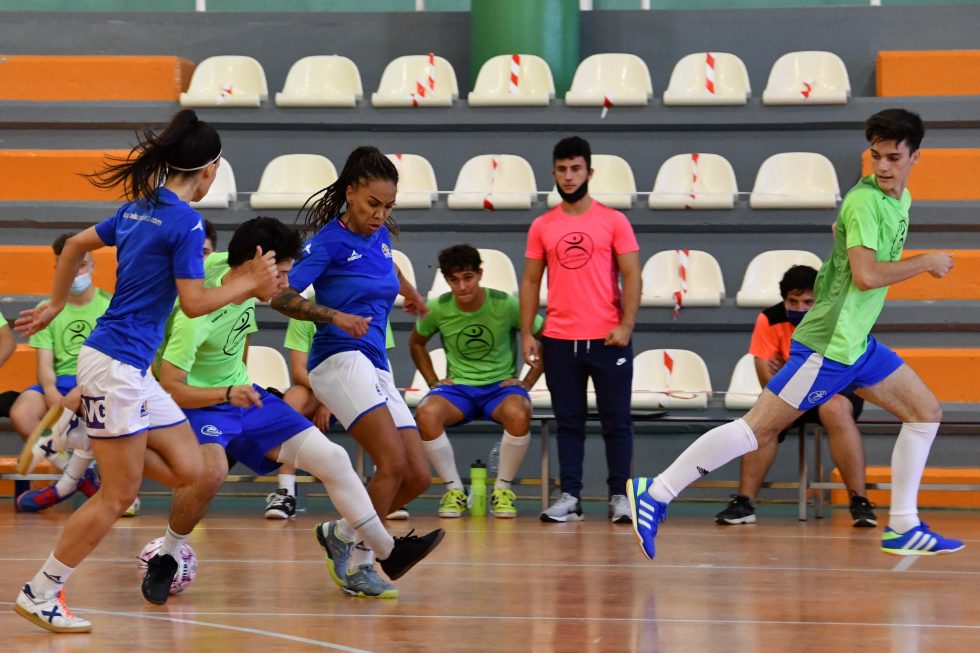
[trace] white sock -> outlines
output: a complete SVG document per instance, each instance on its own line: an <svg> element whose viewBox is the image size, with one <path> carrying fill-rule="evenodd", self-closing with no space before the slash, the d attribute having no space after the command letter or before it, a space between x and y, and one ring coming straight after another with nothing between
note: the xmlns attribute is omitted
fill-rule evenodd
<svg viewBox="0 0 980 653"><path fill-rule="evenodd" d="M88 468L92 460L92 455L90 451L82 450L79 449L74 451L61 476L55 484L55 488L59 496L64 497L75 491L82 476Z"/></svg>
<svg viewBox="0 0 980 653"><path fill-rule="evenodd" d="M501 489L510 489L513 480L527 452L530 442L529 433L521 436L514 436L505 432L501 438L499 465L497 478L494 484L494 490Z"/></svg>
<svg viewBox="0 0 980 653"><path fill-rule="evenodd" d="M436 472L443 480L447 489L465 490L455 462L453 449L447 435L444 431L436 439L429 441L423 440L423 445L430 461Z"/></svg>
<svg viewBox="0 0 980 653"><path fill-rule="evenodd" d="M176 559L178 547L186 541L188 534L181 535L174 532L169 524L162 544L158 552L158 555L170 555Z"/></svg>
<svg viewBox="0 0 980 653"><path fill-rule="evenodd" d="M356 532L346 518L342 518L337 523L337 534L343 539L349 542L355 540Z"/></svg>
<svg viewBox="0 0 980 653"><path fill-rule="evenodd" d="M889 515L889 527L899 533L903 533L919 525L920 521L917 516L917 494L931 446L939 427L939 423L904 423L894 446L891 461L892 488Z"/></svg>
<svg viewBox="0 0 980 653"><path fill-rule="evenodd" d="M748 424L741 418L708 431L688 447L662 474L655 478L649 493L655 500L665 503L672 501L682 490L702 476L707 474L728 462L758 448L758 441Z"/></svg>
<svg viewBox="0 0 980 653"><path fill-rule="evenodd" d="M383 523L376 513L372 513L371 515L354 524L357 536L361 544L366 544L378 558L383 560L389 556L394 547L394 539L386 529Z"/></svg>
<svg viewBox="0 0 980 653"><path fill-rule="evenodd" d="M295 496L296 492L296 473L292 474L278 473L278 488L286 490L290 496Z"/></svg>
<svg viewBox="0 0 980 653"><path fill-rule="evenodd" d="M57 560L52 552L42 567L29 583L33 592L36 597L49 598L55 594L61 589L73 572L74 568L69 567Z"/></svg>
<svg viewBox="0 0 980 653"><path fill-rule="evenodd" d="M393 540L383 526L379 530L370 526L372 518L380 524L368 493L353 468L347 453L343 448L332 442L314 426L286 441L281 448L278 462L291 464L310 473L320 479L336 509L370 546L380 552L384 550L386 558L393 545ZM361 523L368 529L361 534Z"/></svg>
<svg viewBox="0 0 980 653"><path fill-rule="evenodd" d="M359 542L352 548L351 553L350 562L348 566L348 570L354 570L364 564L374 564L374 552L362 542Z"/></svg>

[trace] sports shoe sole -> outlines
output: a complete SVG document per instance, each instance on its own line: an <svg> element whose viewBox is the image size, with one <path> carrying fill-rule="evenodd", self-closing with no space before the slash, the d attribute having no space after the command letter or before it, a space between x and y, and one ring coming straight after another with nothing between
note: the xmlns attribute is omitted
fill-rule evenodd
<svg viewBox="0 0 980 653"><path fill-rule="evenodd" d="M50 430L53 425L58 421L62 414L64 407L60 405L54 405L48 410L26 440L20 454L18 461L18 474L23 475L28 473L28 469L33 458L33 447L46 431Z"/></svg>
<svg viewBox="0 0 980 653"><path fill-rule="evenodd" d="M755 514L743 517L733 518L716 518L714 523L721 525L730 525L753 524L757 522Z"/></svg>
<svg viewBox="0 0 980 653"><path fill-rule="evenodd" d="M610 521L614 523L621 524L632 524L632 515L621 515L618 517L610 517Z"/></svg>
<svg viewBox="0 0 980 653"><path fill-rule="evenodd" d="M267 510L264 515L265 519L276 520L286 520L292 518L288 513L277 510Z"/></svg>
<svg viewBox="0 0 980 653"><path fill-rule="evenodd" d="M856 528L872 528L877 526L877 521L863 518L858 518L853 520L852 526Z"/></svg>
<svg viewBox="0 0 980 653"><path fill-rule="evenodd" d="M38 626L46 630L56 633L87 633L92 631L92 625L71 628L54 626L18 604L15 604L15 611L21 616Z"/></svg>
<svg viewBox="0 0 980 653"><path fill-rule="evenodd" d="M931 551L904 549L893 549L884 547L880 547L881 551L887 554L902 556L913 556L915 555L926 556L945 555L957 552L964 548L965 545L962 545L957 548L937 551Z"/></svg>
<svg viewBox="0 0 980 653"><path fill-rule="evenodd" d="M540 516L540 521L548 523L555 523L578 522L584 521L585 517L583 514L571 513L562 517L555 517L542 513Z"/></svg>
<svg viewBox="0 0 980 653"><path fill-rule="evenodd" d="M516 512L495 512L491 510L491 514L498 519L512 519L517 517Z"/></svg>
<svg viewBox="0 0 980 653"><path fill-rule="evenodd" d="M447 519L453 519L460 518L464 515L462 512L456 513L447 513L439 512L438 515L440 518Z"/></svg>
<svg viewBox="0 0 980 653"><path fill-rule="evenodd" d="M360 598L371 599L396 599L400 596L397 588L390 589L378 595L369 595L359 591L355 591L345 587L342 587L343 592L348 595Z"/></svg>

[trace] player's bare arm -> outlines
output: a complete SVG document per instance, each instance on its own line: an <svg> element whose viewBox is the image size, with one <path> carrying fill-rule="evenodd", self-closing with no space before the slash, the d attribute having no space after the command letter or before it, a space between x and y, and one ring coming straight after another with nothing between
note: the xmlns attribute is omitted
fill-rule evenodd
<svg viewBox="0 0 980 653"><path fill-rule="evenodd" d="M874 250L861 246L856 246L847 250L854 284L861 290L865 291L888 286L927 272L937 278L943 277L953 268L953 256L945 252L930 252L913 256L904 260L893 262L878 261Z"/></svg>
<svg viewBox="0 0 980 653"><path fill-rule="evenodd" d="M532 332L535 316L540 308L540 290L545 264L544 259L537 259L525 258L524 273L520 285L520 310L522 329L522 347L524 359L530 366L534 367L540 365L540 344Z"/></svg>
<svg viewBox="0 0 980 653"><path fill-rule="evenodd" d="M293 288L288 288L272 299L271 304L272 308L290 317L320 324L332 324L354 337L361 337L367 333L371 317L365 318L344 313L335 309L317 304L306 299Z"/></svg>

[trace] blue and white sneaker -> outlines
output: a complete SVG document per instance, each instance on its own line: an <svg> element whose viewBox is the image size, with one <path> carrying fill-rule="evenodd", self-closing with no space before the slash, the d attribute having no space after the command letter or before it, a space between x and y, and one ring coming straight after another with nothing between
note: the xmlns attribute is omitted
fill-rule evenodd
<svg viewBox="0 0 980 653"><path fill-rule="evenodd" d="M958 551L964 547L964 543L960 540L945 538L930 530L926 523L922 522L917 526L902 534L897 533L889 527L885 528L882 538L881 550L887 554L896 555L938 555L952 553Z"/></svg>
<svg viewBox="0 0 980 653"><path fill-rule="evenodd" d="M651 560L655 557L655 539L659 523L665 519L667 514L667 504L653 499L647 491L652 486L653 478L641 477L628 480L626 487L628 501L631 509L633 527L640 547L645 556Z"/></svg>

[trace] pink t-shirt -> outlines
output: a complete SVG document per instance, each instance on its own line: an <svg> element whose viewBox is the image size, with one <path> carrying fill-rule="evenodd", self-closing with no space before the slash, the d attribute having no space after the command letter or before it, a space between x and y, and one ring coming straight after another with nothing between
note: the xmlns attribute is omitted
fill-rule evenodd
<svg viewBox="0 0 980 653"><path fill-rule="evenodd" d="M529 229L526 258L545 259L548 276L548 301L543 335L564 340L588 340L605 338L620 322L622 314L622 302L616 255L640 250L633 229L625 215L594 200L585 214L575 216L566 214L560 205L535 219Z"/></svg>

